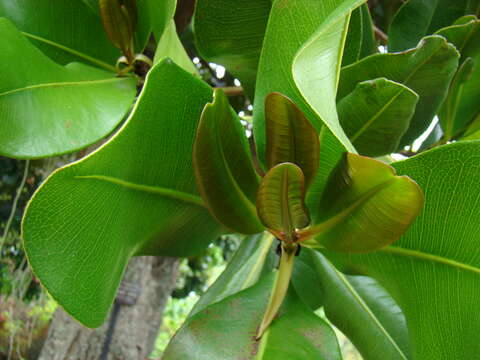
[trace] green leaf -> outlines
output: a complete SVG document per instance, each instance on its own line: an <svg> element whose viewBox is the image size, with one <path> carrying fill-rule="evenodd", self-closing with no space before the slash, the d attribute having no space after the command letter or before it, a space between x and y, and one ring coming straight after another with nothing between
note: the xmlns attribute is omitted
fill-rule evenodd
<svg viewBox="0 0 480 360"><path fill-rule="evenodd" d="M444 36L450 43L454 45L461 54L462 61L466 59L464 58L476 56L480 51L480 21L476 16L468 15L458 19L453 25L443 28L436 32L437 35Z"/></svg>
<svg viewBox="0 0 480 360"><path fill-rule="evenodd" d="M73 316L86 326L95 327L101 325L107 314L126 264L132 255L188 256L199 252L221 232L197 194L192 165L191 151L198 120L205 103L211 100L211 89L206 85L167 60L154 67L148 74L144 88L132 114L123 127L107 144L80 161L55 171L37 191L30 202L23 220L24 247L34 272L53 297Z"/></svg>
<svg viewBox="0 0 480 360"><path fill-rule="evenodd" d="M255 341L255 334L267 303L273 282L273 274L264 278L254 286L208 307L187 320L180 330L174 336L163 355L163 360L234 360L238 359L253 360L265 360L269 359L282 360L303 360L307 359L330 360L340 360L341 356L335 334L329 326L306 307L293 292L286 300L278 317L274 321L260 341Z"/></svg>
<svg viewBox="0 0 480 360"><path fill-rule="evenodd" d="M191 60L181 42L176 31L175 23L172 18L169 23L162 35L158 43L155 53L154 62L155 64L168 57L185 70L193 75L199 76L197 69Z"/></svg>
<svg viewBox="0 0 480 360"><path fill-rule="evenodd" d="M401 7L395 16L390 27L388 35L389 39L388 44L389 51L395 52L413 48L424 36L432 34L437 30L451 24L458 18L466 14L473 14L469 11L473 8L478 8L480 1L476 0L470 1L446 0L409 0Z"/></svg>
<svg viewBox="0 0 480 360"><path fill-rule="evenodd" d="M312 263L310 256L311 250L307 248L301 248L301 250L296 258L291 280L291 284L302 301L310 307L314 311L320 308L323 304L326 290L321 285L321 281L319 277L318 272Z"/></svg>
<svg viewBox="0 0 480 360"><path fill-rule="evenodd" d="M340 123L349 138L359 153L373 157L393 153L398 147L400 139L408 128L418 100L418 95L405 86L383 78L368 80L357 84L354 91L340 100L337 106Z"/></svg>
<svg viewBox="0 0 480 360"><path fill-rule="evenodd" d="M333 267L331 263L323 256L317 252L309 249L303 249L300 257L316 271L316 281L310 284L310 288L323 287L324 311L329 320L350 339L365 359L374 360L405 360L410 358L410 348L405 318L398 306L384 289L372 278L361 276L345 276Z"/></svg>
<svg viewBox="0 0 480 360"><path fill-rule="evenodd" d="M143 3L143 6L139 6L140 13L138 18L142 19L142 15L145 19L145 23L149 22L155 37L158 42L164 32L168 27L170 22L173 18L175 12L177 1L175 0L164 0L160 1L154 0L137 0L140 4Z"/></svg>
<svg viewBox="0 0 480 360"><path fill-rule="evenodd" d="M196 45L200 55L206 60L223 65L232 74L240 80L248 96L253 99L258 63L271 6L271 0L246 0L240 1L218 0L197 0L194 18L194 29Z"/></svg>
<svg viewBox="0 0 480 360"><path fill-rule="evenodd" d="M266 157L267 165L269 169L280 163L289 162L296 164L300 167L305 177L306 188L310 185L314 178L319 164L319 141L318 136L315 130L308 120L295 104L287 97L279 93L270 93L265 99L266 145Z"/></svg>
<svg viewBox="0 0 480 360"><path fill-rule="evenodd" d="M480 141L456 143L439 147L403 161L393 164L399 174L405 174L416 180L425 191L426 198L424 210L406 234L394 245L367 255L342 254L326 251L327 257L332 260L344 271L366 274L376 279L391 294L405 315L409 332L413 359L429 360L446 359L474 359L480 351L478 337L480 318L480 253L479 249L480 235L478 228L480 213L478 189Z"/></svg>
<svg viewBox="0 0 480 360"><path fill-rule="evenodd" d="M318 132L325 123L339 143L336 147L344 151L347 146L350 151L355 151L338 123L335 100L336 87L349 13L357 6L361 4L363 0L337 0L324 2L305 0L295 0L295 6L286 6L284 1L274 0L263 45L258 72L254 106L254 134L260 161L265 160L265 98L269 93L276 92L282 93L295 103Z"/></svg>
<svg viewBox="0 0 480 360"><path fill-rule="evenodd" d="M372 19L370 15L369 9L367 4L363 4L352 12L348 29L342 61L342 66L345 66L355 62L365 57L378 52L376 41L374 36Z"/></svg>
<svg viewBox="0 0 480 360"><path fill-rule="evenodd" d="M315 247L322 246L329 249L342 252L369 252L383 247L397 240L408 228L422 209L424 197L422 191L418 185L407 176L395 176L395 170L390 166L382 162L362 156L347 153L330 176L320 203L321 214L320 222L299 233L300 238L304 237L314 237L304 242L304 245Z"/></svg>
<svg viewBox="0 0 480 360"><path fill-rule="evenodd" d="M468 118L464 118L463 114L458 114L458 108L461 101L465 85L471 76L476 64L472 58L467 58L459 67L450 85L447 97L441 107L438 115L442 129L443 129L445 141L449 141L456 135L462 132L468 124Z"/></svg>
<svg viewBox="0 0 480 360"><path fill-rule="evenodd" d="M480 21L474 16L464 16L456 21L453 25L439 30L436 34L446 37L449 42L455 45L458 50L461 54L461 64L450 85L448 95L441 108L439 114L440 122L445 133L445 141L448 141L462 133L480 110L478 99L480 95L480 81L478 80L480 75Z"/></svg>
<svg viewBox="0 0 480 360"><path fill-rule="evenodd" d="M474 59L475 66L468 80L461 85L458 102L456 105L456 118L452 121L460 128L461 128L473 123L480 113L480 101L479 103L480 95L480 55L477 55Z"/></svg>
<svg viewBox="0 0 480 360"><path fill-rule="evenodd" d="M17 30L9 20L0 17L0 49L2 53L2 61L0 91L0 154L16 158L35 158L52 156L78 150L87 146L106 136L115 128L125 115L134 99L136 91L136 78L117 78L114 74L78 63L74 63L64 66L55 63L36 48Z"/></svg>
<svg viewBox="0 0 480 360"><path fill-rule="evenodd" d="M230 107L226 95L220 90L215 90L214 102L206 105L201 117L193 150L193 160L199 192L211 212L218 221L227 227L237 232L244 233L258 233L264 229L258 218L255 205L258 186L258 178L254 169L244 129L235 113Z"/></svg>
<svg viewBox="0 0 480 360"><path fill-rule="evenodd" d="M459 54L454 47L443 38L435 35L424 38L415 49L399 53L378 54L370 56L360 61L342 69L337 99L340 100L352 92L357 84L363 81L384 77L392 81L403 84L415 92L420 96L410 127L405 134L400 142L401 146L410 144L423 132L427 129L439 107L447 95L448 87L457 67Z"/></svg>
<svg viewBox="0 0 480 360"><path fill-rule="evenodd" d="M262 180L258 189L257 202L257 209L259 217L262 222L266 227L279 233L282 233L292 241L296 239L289 238L295 229L301 229L307 226L310 222L307 210L304 203L305 193L305 183L304 176L300 168L294 164L290 163L283 163L277 165L270 169Z"/></svg>
<svg viewBox="0 0 480 360"><path fill-rule="evenodd" d="M477 117L471 124L467 129L461 140L480 140L480 113Z"/></svg>
<svg viewBox="0 0 480 360"><path fill-rule="evenodd" d="M220 301L227 297L254 285L262 276L271 272L276 264L278 257L272 250L274 243L274 237L266 232L253 235L244 238L238 249L228 264L226 268L218 278L201 297L196 303L189 316L190 317L210 305Z"/></svg>
<svg viewBox="0 0 480 360"><path fill-rule="evenodd" d="M49 57L55 61L64 64L74 61L78 61L115 71L114 64L121 54L109 41L102 26L100 18L84 1L60 0L37 0L33 1L22 0L20 1L1 1L0 6L0 17L5 17L11 20L16 26L30 41Z"/></svg>

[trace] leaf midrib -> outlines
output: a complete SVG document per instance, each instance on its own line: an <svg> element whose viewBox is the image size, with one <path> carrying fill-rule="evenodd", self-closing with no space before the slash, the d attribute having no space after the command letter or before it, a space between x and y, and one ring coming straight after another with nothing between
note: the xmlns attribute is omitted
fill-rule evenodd
<svg viewBox="0 0 480 360"><path fill-rule="evenodd" d="M389 100L377 111L375 115L370 118L350 139L353 144L358 138L360 136L366 131L370 128L370 127L392 104L406 89L401 88L390 100Z"/></svg>
<svg viewBox="0 0 480 360"><path fill-rule="evenodd" d="M437 255L432 254L416 250L407 249L394 246L388 246L377 251L385 253L411 258L420 259L424 261L429 261L449 266L465 271L472 272L476 274L480 275L480 268L464 263Z"/></svg>
<svg viewBox="0 0 480 360"><path fill-rule="evenodd" d="M36 40L57 48L83 59L88 61L98 66L107 70L115 72L116 71L115 67L107 63L95 58L65 46L55 42L33 34L26 32L22 31L21 33L26 37Z"/></svg>
<svg viewBox="0 0 480 360"><path fill-rule="evenodd" d="M73 177L76 179L91 179L103 181L115 184L132 190L153 194L162 196L192 204L202 207L206 207L201 198L195 195L183 192L177 190L160 187L138 184L121 179L113 177L102 175L81 175Z"/></svg>
<svg viewBox="0 0 480 360"><path fill-rule="evenodd" d="M51 87L75 86L82 86L87 85L107 83L112 82L129 80L129 78L109 78L106 79L78 81L62 82L46 83L31 85L11 90L6 91L2 93L0 93L0 97L10 95L16 93L25 91Z"/></svg>
<svg viewBox="0 0 480 360"><path fill-rule="evenodd" d="M378 328L385 336L392 345L403 359L407 360L407 356L403 352L398 345L385 328L370 308L341 272L340 272L327 260L329 264L339 279L347 289L355 300L359 305L368 315L372 320Z"/></svg>

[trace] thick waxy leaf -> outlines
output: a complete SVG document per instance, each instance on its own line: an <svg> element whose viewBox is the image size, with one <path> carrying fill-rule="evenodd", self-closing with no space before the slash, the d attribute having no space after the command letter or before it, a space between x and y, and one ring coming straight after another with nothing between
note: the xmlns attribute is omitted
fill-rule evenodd
<svg viewBox="0 0 480 360"><path fill-rule="evenodd" d="M220 230L197 194L192 165L191 151L198 120L205 103L211 100L211 90L207 85L168 61L162 61L151 70L134 111L120 132L98 150L84 159L54 172L35 194L28 206L23 222L24 246L33 270L51 294L70 314L89 327L99 326L107 314L128 259L133 255L189 256L200 251L219 234Z"/></svg>
<svg viewBox="0 0 480 360"><path fill-rule="evenodd" d="M255 233L263 231L263 227L259 221L255 205L258 181L252 162L244 129L240 123L238 117L230 107L226 95L220 90L216 90L214 96L214 102L207 105L202 114L197 132L193 150L193 160L196 178L200 194L211 212L220 223L237 232L244 233Z"/></svg>
<svg viewBox="0 0 480 360"><path fill-rule="evenodd" d="M339 121L345 132L359 153L369 156L376 157L394 152L398 147L400 139L408 128L418 100L418 95L407 87L383 78L358 83L353 92L342 99L338 104Z"/></svg>
<svg viewBox="0 0 480 360"><path fill-rule="evenodd" d="M457 114L466 83L468 82L476 65L472 58L467 58L460 66L450 85L447 97L442 105L438 116L444 133L444 137L445 141L450 141L454 136L463 131L468 123L469 119L464 117L463 114Z"/></svg>
<svg viewBox="0 0 480 360"><path fill-rule="evenodd" d="M0 1L0 16L10 19L27 38L44 53L57 62L64 64L74 61L79 61L111 70L115 70L114 65L117 59L121 54L109 41L103 28L100 17L92 9L93 2L89 1L90 7L85 1L59 0L17 0L13 1ZM98 0L96 5L98 8Z"/></svg>
<svg viewBox="0 0 480 360"><path fill-rule="evenodd" d="M422 191L416 183L406 176L396 176L393 168L385 163L369 158L353 154L345 154L344 158L330 176L320 203L321 214L320 221L300 234L315 237L304 243L309 246L323 246L329 249L342 252L369 252L383 247L397 240L408 228L422 209L424 197Z"/></svg>
<svg viewBox="0 0 480 360"><path fill-rule="evenodd" d="M220 301L227 297L254 285L258 281L260 277L271 272L278 261L278 256L274 253L275 244L273 235L263 231L263 233L249 236L245 238L223 272L202 297L197 302L189 315L190 317L200 311L204 309L209 305Z"/></svg>
<svg viewBox="0 0 480 360"><path fill-rule="evenodd" d="M398 306L384 289L372 278L361 276L345 276L333 267L327 259L317 252L307 249L303 249L299 260L307 264L316 271L316 282L310 284L310 288L320 287L324 289L323 296L325 314L331 322L345 334L351 340L362 355L364 359L373 360L405 360L410 358L410 348L405 318Z"/></svg>
<svg viewBox="0 0 480 360"><path fill-rule="evenodd" d="M456 105L456 116L453 122L459 129L463 128L469 124L473 123L475 119L479 117L480 111L480 55L477 55L474 59L474 63L475 65L472 73L470 74L469 79L460 86L460 92L458 102Z"/></svg>
<svg viewBox="0 0 480 360"><path fill-rule="evenodd" d="M256 341L255 335L268 300L273 282L273 275L264 278L254 286L208 307L187 320L180 330L176 333L163 355L163 360L234 360L238 359L253 360L303 360L307 359L330 360L340 360L341 356L337 341L333 330L302 303L294 293L288 296L279 314L260 341Z"/></svg>
<svg viewBox="0 0 480 360"><path fill-rule="evenodd" d="M375 253L366 255L341 254L324 251L342 269L370 275L380 282L394 298L405 315L409 332L413 359L424 360L451 359L475 359L480 351L478 336L480 329L480 258L478 225L480 221L480 211L478 194L480 170L479 164L480 152L480 141L470 142L461 142L437 148L393 165L400 174L405 174L415 179L425 191L426 196L425 209L407 233L396 243Z"/></svg>
<svg viewBox="0 0 480 360"><path fill-rule="evenodd" d="M175 22L171 19L168 25L162 35L158 43L155 54L154 61L155 64L164 59L169 58L185 70L192 74L198 76L198 72L195 66L192 62L187 53L180 40L176 31Z"/></svg>
<svg viewBox="0 0 480 360"><path fill-rule="evenodd" d="M269 93L276 92L282 93L292 100L305 115L318 132L324 123L332 131L336 147L345 152L345 146L354 151L338 122L336 111L335 97L337 80L341 62L341 57L349 14L353 9L361 4L362 0L337 0L324 2L305 0L295 0L295 6L285 6L285 2L276 0L273 4L264 41L258 72L254 105L254 132L258 153L262 162L265 158L266 139L265 132L265 98ZM310 51L299 52L308 41Z"/></svg>
<svg viewBox="0 0 480 360"><path fill-rule="evenodd" d="M402 138L400 146L411 144L430 124L437 110L447 95L448 87L457 67L459 55L456 49L441 36L430 36L423 39L416 48L402 53L372 55L356 63L342 69L337 100L341 99L353 91L358 83L367 80L383 77L406 86L415 92L420 96L410 127Z"/></svg>
<svg viewBox="0 0 480 360"><path fill-rule="evenodd" d="M441 108L439 114L440 122L445 133L445 141L449 141L453 137L458 136L473 119L480 110L480 104L478 100L480 93L480 67L479 63L480 57L480 21L474 16L464 16L456 21L453 25L440 30L436 33L443 36L451 43L454 44L461 54L461 64L450 85L448 95Z"/></svg>
<svg viewBox="0 0 480 360"><path fill-rule="evenodd" d="M389 38L388 45L389 50L393 52L402 51L414 47L422 37L432 34L440 28L451 25L457 18L466 14L475 14L480 4L478 0L467 1L451 0L409 0L400 8L393 20L388 34Z"/></svg>
<svg viewBox="0 0 480 360"><path fill-rule="evenodd" d="M290 234L296 229L300 229L308 226L309 222L308 213L304 203L305 193L305 182L303 174L300 168L294 164L290 163L283 163L277 165L270 169L262 180L258 189L257 202L257 208L258 214L263 224L268 228L277 232L283 233L292 241Z"/></svg>
<svg viewBox="0 0 480 360"><path fill-rule="evenodd" d="M320 308L323 304L326 289L323 288L321 284L321 280L316 269L312 263L310 256L310 252L314 251L307 248L301 248L301 250L296 258L292 275L291 284L300 298L306 304L314 311Z"/></svg>
<svg viewBox="0 0 480 360"><path fill-rule="evenodd" d="M315 177L319 162L319 140L316 131L300 110L290 99L279 93L270 93L265 100L266 142L266 161L269 169L280 163L289 162L294 163L300 167L305 177L305 182L307 189Z"/></svg>
<svg viewBox="0 0 480 360"><path fill-rule="evenodd" d="M348 29L342 61L342 66L345 66L355 62L367 56L378 52L375 37L374 39L373 25L368 6L369 5L365 4L356 9L352 12Z"/></svg>
<svg viewBox="0 0 480 360"><path fill-rule="evenodd" d="M133 55L133 38L136 21L136 5L134 0L125 0L123 4L116 0L99 0L100 13L105 31L111 42L117 47L122 50L123 54L131 59Z"/></svg>
<svg viewBox="0 0 480 360"><path fill-rule="evenodd" d="M225 66L234 76L240 80L248 96L253 98L257 69L272 1L268 0L240 0L236 1L224 0L197 0L194 18L194 25L197 49L204 59Z"/></svg>
<svg viewBox="0 0 480 360"><path fill-rule="evenodd" d="M260 161L264 161L266 143L264 114L264 101L268 94L276 91L286 95L296 104L309 120L320 134L320 164L315 180L309 189L307 202L313 214L317 211L318 196L322 193L326 178L347 148L354 152L353 146L349 142L338 124L335 100L336 84L341 61L341 56L346 29L346 24L337 23L336 20L346 22L349 12L363 1L342 1L314 2L307 0L295 0L295 6L284 6L283 1L275 1L271 12L260 63L254 108L254 134ZM297 63L296 54L311 37L312 56L301 57L302 61ZM306 75L299 81L292 71L294 64L298 75L302 73ZM310 106L311 100L322 102L314 109ZM333 127L321 126L328 121Z"/></svg>
<svg viewBox="0 0 480 360"><path fill-rule="evenodd" d="M439 30L435 33L438 35L444 36L448 41L454 45L461 54L463 60L464 58L476 56L480 51L480 21L475 15L467 15L459 19L451 26Z"/></svg>
<svg viewBox="0 0 480 360"><path fill-rule="evenodd" d="M2 53L2 66L0 70L0 130L0 155L18 158L35 158L51 156L78 150L104 137L112 131L125 115L134 99L136 91L134 78L117 78L115 74L77 63L62 66L55 63L36 48L15 28L9 20L0 18L0 49Z"/></svg>
<svg viewBox="0 0 480 360"><path fill-rule="evenodd" d="M480 140L480 116L477 116L477 117L467 129L461 140Z"/></svg>
<svg viewBox="0 0 480 360"><path fill-rule="evenodd" d="M144 22L147 23L149 19L149 21L151 28L157 40L160 39L163 33L167 28L170 22L174 15L177 1L175 0L164 0L160 1L154 0L137 0L139 3L140 19L145 18ZM143 2L143 6L141 5Z"/></svg>

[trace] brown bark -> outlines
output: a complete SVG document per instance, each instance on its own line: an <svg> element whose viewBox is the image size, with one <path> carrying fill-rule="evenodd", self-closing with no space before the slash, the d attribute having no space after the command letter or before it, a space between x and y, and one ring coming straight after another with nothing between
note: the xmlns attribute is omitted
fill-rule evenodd
<svg viewBox="0 0 480 360"><path fill-rule="evenodd" d="M178 260L171 258L149 257L140 257L132 259L127 269L124 279L128 284L139 284L141 289L136 305L119 305L119 310L115 328L112 334L112 339L109 349L108 360L146 360L152 349L161 323L163 311L167 300L173 289L178 273ZM94 330L85 328L66 314L63 310L59 309L56 313L50 328L48 337L38 360L99 360L109 326L110 317L100 328Z"/></svg>

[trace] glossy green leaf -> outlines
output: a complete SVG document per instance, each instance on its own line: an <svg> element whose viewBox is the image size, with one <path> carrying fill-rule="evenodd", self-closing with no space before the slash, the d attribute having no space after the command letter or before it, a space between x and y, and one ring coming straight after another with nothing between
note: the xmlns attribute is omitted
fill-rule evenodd
<svg viewBox="0 0 480 360"><path fill-rule="evenodd" d="M329 259L334 261L341 270L369 275L376 279L391 294L405 315L409 332L413 359L424 360L451 359L474 359L480 351L478 336L480 329L480 260L478 225L480 221L480 211L478 194L480 169L480 141L457 143L439 147L403 161L393 164L399 173L410 176L416 180L425 191L426 198L424 210L406 234L394 245L367 255L341 254L325 251Z"/></svg>
<svg viewBox="0 0 480 360"><path fill-rule="evenodd" d="M467 58L459 67L450 85L447 97L441 107L438 115L442 129L443 129L445 141L449 141L456 135L463 130L468 123L468 118L464 118L463 114L458 114L459 107L466 84L470 78L476 65L474 60L471 58Z"/></svg>
<svg viewBox="0 0 480 360"><path fill-rule="evenodd" d="M335 99L336 87L349 14L353 9L361 4L363 0L341 0L327 1L295 0L295 6L286 6L284 1L275 0L273 4L264 41L258 72L254 106L254 134L260 160L264 162L266 145L264 97L273 92L280 92L292 100L305 115L318 132L324 123L331 130L340 151L345 151L345 146L354 151L352 146L341 129L337 119ZM311 51L305 50L305 44Z"/></svg>
<svg viewBox="0 0 480 360"><path fill-rule="evenodd" d="M304 203L305 193L305 183L304 176L300 168L294 164L290 163L283 163L275 166L269 170L261 181L257 197L257 209L259 218L266 227L277 232L284 233L290 240L294 240L289 237L295 229L301 229L307 226L310 222L307 210Z"/></svg>
<svg viewBox="0 0 480 360"><path fill-rule="evenodd" d="M105 33L99 16L84 1L72 0L17 0L0 2L0 17L5 17L11 20L16 26L32 43L53 60L62 64L66 64L73 61L79 61L114 71L114 64L121 54L110 42Z"/></svg>
<svg viewBox="0 0 480 360"><path fill-rule="evenodd" d="M237 232L244 233L258 233L264 229L258 218L255 205L258 186L258 179L253 166L245 132L237 116L230 107L226 95L220 90L215 90L213 103L206 105L201 117L193 150L193 160L199 192L211 212L220 223Z"/></svg>
<svg viewBox="0 0 480 360"><path fill-rule="evenodd" d="M316 131L305 116L293 102L285 96L279 93L270 93L265 99L266 145L266 162L269 169L280 163L288 162L293 163L300 167L305 177L306 188L310 185L314 178L319 164L319 140Z"/></svg>
<svg viewBox="0 0 480 360"><path fill-rule="evenodd" d="M297 53L293 61L292 67L294 80L300 92L305 100L316 113L322 124L326 126L344 147L347 151L355 152L354 148L349 141L339 123L335 100L339 78L343 51L351 11L362 3L362 1L351 1L336 1L336 7L321 24L316 31ZM312 68L317 70L312 73Z"/></svg>
<svg viewBox="0 0 480 360"><path fill-rule="evenodd" d="M410 359L410 348L405 318L398 306L384 289L375 281L369 277L359 276L345 276L333 267L331 263L320 254L309 249L303 249L301 255L317 272L317 283L312 283L310 288L321 287L325 290L323 296L325 313L328 319L350 339L365 359L372 360L403 360Z"/></svg>
<svg viewBox="0 0 480 360"><path fill-rule="evenodd" d="M362 156L347 153L330 176L320 203L320 208L323 215L319 222L304 231L300 236L315 237L304 242L305 246L322 247L341 252L369 252L383 247L397 240L408 228L422 209L424 197L423 193L419 186L407 176L395 176L395 170L390 166L382 162Z"/></svg>
<svg viewBox="0 0 480 360"><path fill-rule="evenodd" d="M245 237L224 271L218 278L201 297L196 303L189 316L190 317L210 305L220 301L227 297L252 286L263 276L271 272L278 261L278 257L273 250L277 247L273 235L263 231L263 233L253 235Z"/></svg>
<svg viewBox="0 0 480 360"><path fill-rule="evenodd" d="M257 69L264 36L271 6L271 0L240 0L236 1L222 0L197 0L194 18L194 30L197 49L202 57L207 60L225 66L230 73L240 80L248 96L253 98Z"/></svg>
<svg viewBox="0 0 480 360"><path fill-rule="evenodd" d="M165 30L168 28L170 22L174 16L177 2L176 0L164 0L160 1L156 0L136 0L144 3L143 16L147 17L148 16L150 23L151 28L157 40L160 39Z"/></svg>
<svg viewBox="0 0 480 360"><path fill-rule="evenodd" d="M287 298L278 317L274 321L260 341L255 340L255 335L268 300L273 282L273 274L264 278L254 286L221 301L208 307L187 320L180 330L176 333L163 355L163 360L235 360L239 359L252 360L303 360L307 359L324 360L340 360L341 356L335 334L330 327L303 304L294 293Z"/></svg>
<svg viewBox="0 0 480 360"><path fill-rule="evenodd" d="M352 143L360 154L375 157L395 152L398 147L400 139L408 128L418 100L418 95L405 86L383 78L368 80L357 84L354 91L340 100L337 106L338 110L340 123Z"/></svg>
<svg viewBox="0 0 480 360"><path fill-rule="evenodd" d="M480 21L475 15L468 15L458 19L453 25L443 28L436 32L437 35L444 36L448 41L454 45L461 54L462 59L475 56L480 52Z"/></svg>
<svg viewBox="0 0 480 360"><path fill-rule="evenodd" d="M456 105L456 117L453 122L459 129L473 123L475 119L479 116L480 112L480 55L478 55L473 59L475 65L473 71L470 75L468 80L461 85L461 92Z"/></svg>
<svg viewBox="0 0 480 360"><path fill-rule="evenodd" d="M389 30L388 35L389 39L388 44L389 51L395 52L413 48L424 36L432 34L439 29L452 24L458 18L466 14L475 14L469 11L475 8L478 13L480 1L476 0L461 1L457 0L409 0L401 7L395 16Z"/></svg>
<svg viewBox="0 0 480 360"><path fill-rule="evenodd" d="M480 140L480 113L477 117L471 124L467 129L461 139L462 140Z"/></svg>
<svg viewBox="0 0 480 360"><path fill-rule="evenodd" d="M181 42L176 31L175 22L171 19L169 23L165 29L158 43L155 54L154 61L155 64L164 59L169 58L185 70L192 74L198 76L198 72L195 66L192 62Z"/></svg>
<svg viewBox="0 0 480 360"><path fill-rule="evenodd" d="M480 21L474 16L464 16L456 21L453 25L439 30L436 34L446 37L449 42L455 45L461 54L461 64L450 85L448 95L441 108L439 114L440 122L445 133L445 140L449 141L452 137L456 137L464 131L466 127L480 111L480 104L478 101L480 94L480 67L479 63L480 59Z"/></svg>
<svg viewBox="0 0 480 360"><path fill-rule="evenodd" d="M418 94L420 98L417 104L415 113L411 121L410 127L402 138L400 145L402 146L410 144L427 129L439 107L447 95L448 87L457 67L460 53L442 37L434 35L424 38L415 49L400 53L377 54L368 57L356 63L342 69L337 99L340 100L352 92L357 84L363 81L384 77L392 81L403 84Z"/></svg>
<svg viewBox="0 0 480 360"><path fill-rule="evenodd" d="M0 18L0 49L2 54L0 93L0 154L16 158L35 158L51 156L74 151L85 147L108 135L118 124L130 108L136 93L136 79L115 77L115 74L77 63L62 66L55 63L36 48L17 30L9 20Z"/></svg>
<svg viewBox="0 0 480 360"><path fill-rule="evenodd" d="M326 290L322 287L318 272L315 267L314 267L310 258L310 253L312 250L305 248L301 248L299 253L295 261L294 267L291 280L291 284L302 301L310 307L314 311L320 308L323 304Z"/></svg>
<svg viewBox="0 0 480 360"><path fill-rule="evenodd" d="M363 4L352 12L348 29L342 61L342 66L346 66L374 53L378 52L376 41L374 36L372 19L370 15L369 9L367 4Z"/></svg>
<svg viewBox="0 0 480 360"><path fill-rule="evenodd" d="M123 127L107 144L80 161L55 171L37 191L30 202L23 220L23 232L24 246L32 269L51 295L73 316L86 326L95 327L101 325L107 314L126 264L132 255L188 256L199 252L220 233L219 227L209 214L196 190L191 157L195 131L204 105L211 100L211 90L206 84L196 79L169 61L163 61L154 67L148 74L144 88L132 114Z"/></svg>

